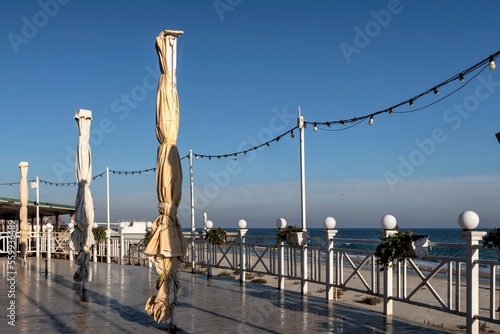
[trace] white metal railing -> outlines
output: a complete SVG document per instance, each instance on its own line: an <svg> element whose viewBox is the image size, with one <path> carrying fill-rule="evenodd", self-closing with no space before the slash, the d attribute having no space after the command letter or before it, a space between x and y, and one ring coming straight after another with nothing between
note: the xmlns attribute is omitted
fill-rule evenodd
<svg viewBox="0 0 500 334"><path fill-rule="evenodd" d="M383 297L386 304L385 312L390 315L392 302L400 302L459 315L469 318L471 313L469 299L475 290L470 290L470 286L476 285L488 293L488 298L480 298L477 302L478 311L472 317L487 322L498 323L500 302L496 296L500 291L498 284L500 261L481 260L477 257L458 257L428 256L424 258L428 266L424 266L420 260L409 258L395 264L393 269L382 271L380 266L376 264L374 249L380 241L370 240L335 238L334 234L324 238L311 238L304 246L292 247L284 243L276 245L273 237L255 237L242 234L223 245L209 245L206 240L196 237L194 241L194 251L189 249L184 261L189 262L194 255L197 259L196 265L207 265L207 275L211 275L211 268L215 267L241 271L240 280L244 280L245 272L260 273L278 277L278 288L284 288L282 277L304 280L325 285L326 298L332 300L331 287L357 291ZM144 246L119 238L111 238L109 253L118 263L123 252L125 264L151 265L144 255ZM440 243L429 242L432 248L458 249L458 253L471 254L482 251L482 247L477 241L481 232L470 231L463 234L476 235L475 243L466 238L466 242L462 244ZM69 232L50 232L50 254L66 254L70 251ZM106 240L94 246L94 261L99 256L102 262L107 254ZM49 232L40 233L40 252L46 255ZM7 252L8 232L0 232L0 254ZM335 244L344 245L348 243L362 245L359 249L336 247ZM482 266L484 277L471 271L471 266ZM28 249L34 253L32 241L36 239L36 232L32 232ZM307 266L306 277L301 277L303 271L303 263ZM302 255L307 253L307 258L303 261ZM186 238L191 242L190 235L186 234Z"/></svg>

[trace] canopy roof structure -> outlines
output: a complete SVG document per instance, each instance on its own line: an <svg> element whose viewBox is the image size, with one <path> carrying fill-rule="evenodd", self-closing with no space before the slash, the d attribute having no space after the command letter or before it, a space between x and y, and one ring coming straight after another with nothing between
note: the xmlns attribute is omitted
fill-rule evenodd
<svg viewBox="0 0 500 334"><path fill-rule="evenodd" d="M39 216L41 217L67 215L73 215L75 211L74 206L70 205L59 204L53 203L43 202L39 202ZM5 220L18 220L21 204L19 199L16 199L0 197L0 219ZM34 201L28 201L28 218L36 218L36 206Z"/></svg>

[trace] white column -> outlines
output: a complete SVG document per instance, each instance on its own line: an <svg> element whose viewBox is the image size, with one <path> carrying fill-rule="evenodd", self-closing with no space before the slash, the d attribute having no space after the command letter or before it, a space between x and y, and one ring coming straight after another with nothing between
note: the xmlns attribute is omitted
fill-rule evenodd
<svg viewBox="0 0 500 334"><path fill-rule="evenodd" d="M393 292L393 272L392 263L384 269L384 315L393 315L393 298L392 300ZM387 229L382 231L379 233L381 237L388 237L398 232L395 230L391 230Z"/></svg>
<svg viewBox="0 0 500 334"><path fill-rule="evenodd" d="M479 320L475 319L479 312L479 266L477 262L479 259L479 250L477 247L482 239L486 232L480 231L463 231L462 235L466 242L466 275L467 279L466 288L466 326L468 334L475 334L479 333Z"/></svg>
<svg viewBox="0 0 500 334"><path fill-rule="evenodd" d="M326 229L325 234L327 238L327 256L326 279L326 296L327 300L333 300L335 297L334 274L334 238L338 230Z"/></svg>

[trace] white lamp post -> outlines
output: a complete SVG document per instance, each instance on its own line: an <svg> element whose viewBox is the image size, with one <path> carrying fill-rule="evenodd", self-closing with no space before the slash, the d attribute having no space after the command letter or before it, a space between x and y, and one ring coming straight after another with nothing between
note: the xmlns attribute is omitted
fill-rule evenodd
<svg viewBox="0 0 500 334"><path fill-rule="evenodd" d="M392 298L393 290L393 270L391 265L384 270L384 315L393 315L393 302ZM397 225L397 220L393 215L387 214L382 217L380 223L383 230L379 233L381 237L388 237L398 232L395 229Z"/></svg>
<svg viewBox="0 0 500 334"><path fill-rule="evenodd" d="M284 266L284 248L283 246L284 242L281 242L278 246L279 259L278 260L278 289L283 290L285 289L285 285ZM285 219L283 218L278 218L276 221L276 226L278 229L282 229L286 227L287 223Z"/></svg>
<svg viewBox="0 0 500 334"><path fill-rule="evenodd" d="M243 282L245 281L246 258L245 249L245 235L248 230L247 229L247 223L244 219L240 219L238 222L239 233L240 245L240 281Z"/></svg>
<svg viewBox="0 0 500 334"><path fill-rule="evenodd" d="M212 276L212 251L210 242L207 242L207 275L208 277ZM204 224L207 232L213 227L213 222L210 220L206 220Z"/></svg>
<svg viewBox="0 0 500 334"><path fill-rule="evenodd" d="M325 217L323 224L325 228L325 234L327 238L327 256L326 285L326 296L327 300L332 300L337 298L336 290L333 283L334 269L334 263L333 265L334 257L334 238L337 232L338 231L334 229L336 225L336 220L332 217Z"/></svg>
<svg viewBox="0 0 500 334"><path fill-rule="evenodd" d="M477 317L479 314L479 266L477 262L479 259L479 251L478 246L486 232L475 230L479 223L479 217L474 211L464 211L459 215L458 222L459 226L463 229L462 235L466 242L466 275L467 279L466 290L467 299L466 316L466 329L467 333L479 333L479 321Z"/></svg>

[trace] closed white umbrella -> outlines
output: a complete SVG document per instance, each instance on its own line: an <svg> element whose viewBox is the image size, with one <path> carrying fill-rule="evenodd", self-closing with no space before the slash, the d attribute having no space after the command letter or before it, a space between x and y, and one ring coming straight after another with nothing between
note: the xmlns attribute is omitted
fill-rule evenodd
<svg viewBox="0 0 500 334"><path fill-rule="evenodd" d="M75 224L75 230L71 233L71 238L75 249L78 253L76 263L80 266L77 270L74 276L75 281L82 282L84 291L90 274L89 271L90 249L95 242L92 231L94 220L94 209L92 195L90 189L90 185L92 178L92 163L91 152L89 143L90 129L92 118L92 114L90 110L79 109L75 115L79 137L77 146L75 166L76 178L78 185L78 190L75 202L75 212L74 216Z"/></svg>
<svg viewBox="0 0 500 334"><path fill-rule="evenodd" d="M156 179L159 215L152 225L152 236L144 252L155 265L159 277L157 283L158 294L149 298L145 307L146 312L157 322L165 322L169 319L172 330L176 328L174 314L179 283L179 271L186 249L186 243L177 216L177 209L181 199L182 173L179 156L176 144L177 140L179 123L179 106L176 83L176 62L177 38L184 32L167 30L160 33L156 40L156 49L158 54L161 72L158 85L156 115L156 133L159 144L157 152Z"/></svg>
<svg viewBox="0 0 500 334"><path fill-rule="evenodd" d="M28 242L30 235L30 231L28 223L28 212L27 208L28 200L28 181L27 183L28 166L29 166L27 162L20 162L19 166L20 170L21 177L20 182L20 211L19 215L20 227L20 235L21 253L24 263L26 263L26 259Z"/></svg>

